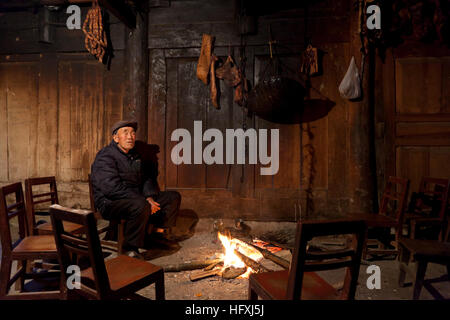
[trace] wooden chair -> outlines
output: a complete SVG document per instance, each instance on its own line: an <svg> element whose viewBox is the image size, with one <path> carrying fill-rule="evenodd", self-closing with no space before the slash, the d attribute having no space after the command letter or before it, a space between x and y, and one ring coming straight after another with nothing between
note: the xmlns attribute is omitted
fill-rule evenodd
<svg viewBox="0 0 450 320"><path fill-rule="evenodd" d="M446 225L446 215L448 211L449 183L449 179L443 179L424 177L421 181L418 193L413 193L410 207L404 218L406 225L408 223L409 237L414 240L420 227L435 227L440 237L444 236L445 232L443 231ZM439 240L443 240L441 237Z"/></svg>
<svg viewBox="0 0 450 320"><path fill-rule="evenodd" d="M422 287L425 287L435 299L443 300L444 298L435 287L432 286L433 283L445 281L450 281L450 224L448 224L446 234L442 229L440 237L441 240L429 240L402 238L399 242L400 246L399 267L399 276L398 280L400 286L404 286L406 274L408 274L415 278L413 293L413 299L415 300L419 299ZM427 265L430 263L435 263L445 265L447 270L447 274L437 278L429 279L425 279ZM416 261L417 265L416 271L414 270L407 265L412 261Z"/></svg>
<svg viewBox="0 0 450 320"><path fill-rule="evenodd" d="M55 204L59 204L55 176L50 176L48 177L44 177L30 178L25 180L25 188L26 202L28 227L30 231L30 234L36 235L41 234L45 234L49 235L53 234L52 225L50 222L38 223L36 221L36 205L43 203ZM78 233L84 232L82 226L72 223L67 223L66 228L69 232ZM49 186L48 192L44 192L38 193L32 190L34 186Z"/></svg>
<svg viewBox="0 0 450 320"><path fill-rule="evenodd" d="M91 265L88 269L81 271L81 289L67 289L68 293L74 293L90 299L101 299L144 298L134 293L155 282L156 300L165 300L163 268L144 261L123 255L104 261L96 226L96 220L92 211L66 208L55 204L50 207L50 212L55 234L55 240L59 255L58 256L65 283L65 272L71 263L70 253L88 257ZM87 239L81 238L64 230L63 220L83 225L86 229Z"/></svg>
<svg viewBox="0 0 450 320"><path fill-rule="evenodd" d="M32 273L27 273L27 262L39 259L57 259L57 252L53 235L29 235L26 224L26 211L22 187L22 183L15 183L0 188L0 231L2 250L2 255L0 271L0 299L57 299L62 297L62 290L58 291L23 292L25 279L32 279L57 278L59 282L60 272ZM18 239L13 245L10 224L10 220L15 217L18 217L19 235ZM15 294L9 294L11 286L19 280L20 282L19 293ZM15 274L11 278L12 264L13 261L17 261L20 266ZM7 205L7 197L15 195L14 203Z"/></svg>
<svg viewBox="0 0 450 320"><path fill-rule="evenodd" d="M123 219L119 221L117 220L111 220L107 226L98 230L98 235L108 231L113 231L111 232L117 231L117 242L106 240L101 240L101 245L109 247L114 247L118 254L122 254L123 250L122 245L123 247L124 233L124 226L127 221ZM95 216L97 220L103 219L100 212L96 210L94 201L93 188L90 174L88 174L88 180L91 210L93 211Z"/></svg>
<svg viewBox="0 0 450 320"><path fill-rule="evenodd" d="M395 229L395 238L394 249L386 248L386 245L375 239L366 239L364 246L363 255L364 260L370 254L374 255L383 254L398 254L398 241L402 234L403 221L409 185L409 180L403 178L390 176L387 182L380 204L379 213L350 213L348 216L352 218L362 219L366 221L368 228L386 228L390 236L391 227ZM368 247L371 245L376 245L375 248Z"/></svg>
<svg viewBox="0 0 450 320"><path fill-rule="evenodd" d="M249 278L249 300L255 300L259 297L263 299L286 300L306 299L304 300L354 299L355 295L366 228L365 222L360 220L335 220L331 221L298 221L295 244L290 270L251 274ZM317 252L311 252L307 250L308 241L317 236L343 235L352 234L354 240L351 247L346 249ZM344 286L341 293L313 271L319 271L337 269L346 267Z"/></svg>

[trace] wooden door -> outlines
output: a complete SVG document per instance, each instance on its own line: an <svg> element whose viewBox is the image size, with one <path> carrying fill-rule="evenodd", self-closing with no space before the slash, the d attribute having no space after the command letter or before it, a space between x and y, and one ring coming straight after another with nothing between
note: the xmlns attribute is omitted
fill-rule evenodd
<svg viewBox="0 0 450 320"><path fill-rule="evenodd" d="M450 51L446 49L431 50L432 45L426 46L422 45L414 50L400 48L394 51L393 56L386 58L392 60L386 64L392 69L391 80L394 89L389 94L387 109L387 138L389 151L387 152L386 163L387 175L393 174L411 179L410 192L417 191L422 177L427 176L439 178L450 178Z"/></svg>

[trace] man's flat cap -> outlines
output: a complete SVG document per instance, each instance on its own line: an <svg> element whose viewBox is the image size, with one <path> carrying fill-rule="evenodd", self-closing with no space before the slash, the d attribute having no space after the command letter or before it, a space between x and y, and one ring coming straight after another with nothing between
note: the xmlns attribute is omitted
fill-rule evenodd
<svg viewBox="0 0 450 320"><path fill-rule="evenodd" d="M138 125L136 121L132 120L122 120L117 122L112 126L111 131L113 136L114 135L118 129L122 128L123 127L130 127L134 128L135 131L137 131Z"/></svg>

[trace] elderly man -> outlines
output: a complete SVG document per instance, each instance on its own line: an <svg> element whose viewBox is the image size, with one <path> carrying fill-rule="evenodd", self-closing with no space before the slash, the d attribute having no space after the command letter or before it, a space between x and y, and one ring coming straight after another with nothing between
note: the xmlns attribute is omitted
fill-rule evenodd
<svg viewBox="0 0 450 320"><path fill-rule="evenodd" d="M143 248L147 228L149 224L157 226L157 231L169 230L174 224L181 200L180 194L175 191L168 191L160 192L156 182L156 174L153 178L142 164L142 159L135 147L137 121L119 121L112 126L112 140L110 144L99 151L92 166L91 173L95 205L105 219L127 219L124 229L124 240L123 249L128 255L137 256L139 252L139 248Z"/></svg>

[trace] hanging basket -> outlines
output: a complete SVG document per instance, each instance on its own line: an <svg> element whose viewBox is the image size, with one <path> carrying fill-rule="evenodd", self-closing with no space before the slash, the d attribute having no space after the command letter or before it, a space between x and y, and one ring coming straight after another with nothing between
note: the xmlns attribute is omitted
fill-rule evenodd
<svg viewBox="0 0 450 320"><path fill-rule="evenodd" d="M295 123L300 119L304 106L305 88L296 80L276 75L272 75L259 82L257 86L250 92L247 105L249 110L265 120L277 123Z"/></svg>

